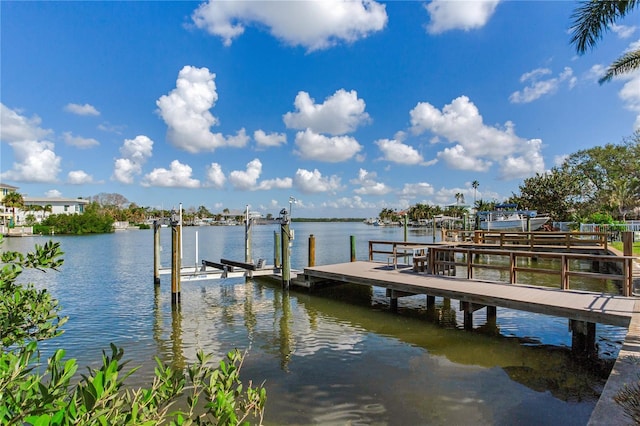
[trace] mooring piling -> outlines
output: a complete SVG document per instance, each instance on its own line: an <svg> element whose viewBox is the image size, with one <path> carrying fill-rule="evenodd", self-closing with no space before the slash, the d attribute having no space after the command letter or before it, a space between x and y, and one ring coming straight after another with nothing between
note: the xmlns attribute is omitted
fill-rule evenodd
<svg viewBox="0 0 640 426"><path fill-rule="evenodd" d="M350 260L351 262L355 262L356 260L356 240L354 235L351 235L350 238Z"/></svg>
<svg viewBox="0 0 640 426"><path fill-rule="evenodd" d="M315 236L311 233L308 240L308 266L311 267L315 266Z"/></svg>
<svg viewBox="0 0 640 426"><path fill-rule="evenodd" d="M290 245L291 239L289 219L286 209L282 209L280 213L281 217L281 238L282 260L282 281L283 289L288 290L290 285L290 274L291 270L290 259Z"/></svg>
<svg viewBox="0 0 640 426"><path fill-rule="evenodd" d="M154 285L159 287L160 283L160 266L161 268L160 261L160 229L161 225L158 220L154 220L153 224L154 246Z"/></svg>
<svg viewBox="0 0 640 426"><path fill-rule="evenodd" d="M246 205L245 214L245 263L253 263L252 258L251 248L252 242L251 243L252 233L252 225L249 212L249 207L250 206Z"/></svg>
<svg viewBox="0 0 640 426"><path fill-rule="evenodd" d="M281 267L281 247L280 243L281 241L277 231L274 231L274 268L278 268Z"/></svg>
<svg viewBox="0 0 640 426"><path fill-rule="evenodd" d="M172 247L171 280L171 300L172 304L180 304L180 284L181 262L181 224L173 211L171 224L172 236Z"/></svg>

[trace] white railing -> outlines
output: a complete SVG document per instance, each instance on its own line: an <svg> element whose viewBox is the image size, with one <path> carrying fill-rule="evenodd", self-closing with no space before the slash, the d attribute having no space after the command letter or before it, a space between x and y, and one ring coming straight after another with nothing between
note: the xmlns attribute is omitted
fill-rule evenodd
<svg viewBox="0 0 640 426"><path fill-rule="evenodd" d="M608 232L612 231L631 232L640 232L640 221L634 220L636 221L627 221L623 224L617 224L613 225L605 224L580 224L580 232Z"/></svg>

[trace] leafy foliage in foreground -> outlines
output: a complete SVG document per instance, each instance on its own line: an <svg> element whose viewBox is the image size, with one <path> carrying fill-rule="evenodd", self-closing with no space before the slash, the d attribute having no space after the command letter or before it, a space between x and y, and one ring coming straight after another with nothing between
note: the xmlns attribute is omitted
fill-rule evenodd
<svg viewBox="0 0 640 426"><path fill-rule="evenodd" d="M78 369L75 359L63 360L66 351L58 349L50 359L43 375L34 372L31 365L38 361L36 344L32 342L17 353L8 352L3 354L0 363L0 388L3 404L0 408L0 424L62 425L153 425L161 423L172 425L235 425L244 422L248 423L249 416L261 423L266 393L265 388L248 386L245 391L238 376L243 357L238 350L229 353L226 360L220 361L218 368L213 369L208 366L211 357L199 351L197 363L187 369L187 374L162 363L156 357L155 377L150 388L124 389L125 380L136 370L122 371L127 362L122 362L124 351L111 344L111 356L103 352L102 365L99 369L90 369L77 385L72 386L71 381ZM188 391L187 408L171 411L172 404Z"/></svg>
<svg viewBox="0 0 640 426"><path fill-rule="evenodd" d="M175 369L156 358L155 375L150 387L135 389L126 386L125 381L136 369L125 371L124 351L112 344L110 356L103 352L102 365L77 379L78 366L75 359L64 360L65 350L59 349L49 358L44 372L40 373L35 367L40 363L37 341L58 336L63 331L59 328L67 319L59 317L60 308L56 300L45 290L35 289L31 284L24 286L15 282L24 268L34 268L44 271L58 268L62 263L59 243L50 242L26 255L16 252L3 252L0 274L0 330L2 349L0 358L0 424L63 425L151 425L159 424L178 425L226 425L247 424L251 421L261 424L266 400L266 391L263 386L242 385L239 375L244 357L237 349L228 353L216 368L210 367L211 357L199 350L196 363L184 371ZM175 408L177 400L181 402L180 408Z"/></svg>
<svg viewBox="0 0 640 426"><path fill-rule="evenodd" d="M36 245L35 251L25 255L21 253L8 251L2 252L1 258L2 266L0 273L0 342L3 352L7 351L10 347L20 347L31 341L48 339L61 334L60 328L67 319L60 317L58 303L46 290L37 290L32 284L24 285L16 284L16 280L25 268L34 268L42 270L51 269L55 270L63 263L59 256L63 254L58 243L48 242L44 246Z"/></svg>

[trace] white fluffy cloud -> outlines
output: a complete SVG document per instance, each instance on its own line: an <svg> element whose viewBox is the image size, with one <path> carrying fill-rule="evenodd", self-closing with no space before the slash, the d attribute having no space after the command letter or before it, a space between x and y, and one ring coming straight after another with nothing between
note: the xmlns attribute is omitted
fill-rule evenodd
<svg viewBox="0 0 640 426"><path fill-rule="evenodd" d="M145 135L140 135L133 139L126 139L120 149L122 157L115 160L114 171L112 179L118 182L128 184L133 183L134 176L142 174L142 167L149 157L151 157L153 148L153 141Z"/></svg>
<svg viewBox="0 0 640 426"><path fill-rule="evenodd" d="M354 138L347 136L339 136L329 137L315 133L308 129L306 131L297 133L295 142L298 149L296 153L305 159L327 162L340 162L348 160L355 156L358 152L362 150L362 146Z"/></svg>
<svg viewBox="0 0 640 426"><path fill-rule="evenodd" d="M207 168L206 174L207 176L207 186L211 186L219 189L223 187L226 181L226 178L223 172L220 164L216 163L211 163Z"/></svg>
<svg viewBox="0 0 640 426"><path fill-rule="evenodd" d="M168 126L167 135L168 141L178 148L191 153L196 153L204 151L212 151L219 147L225 146L244 147L249 139L242 128L235 136L224 137L221 133L211 133L211 127L218 124L217 118L213 116L209 110L214 106L218 98L215 83L215 74L209 72L206 67L200 68L185 65L179 73L176 83L176 87L167 95L161 96L156 103L160 115Z"/></svg>
<svg viewBox="0 0 640 426"><path fill-rule="evenodd" d="M256 130L253 137L259 147L265 148L268 147L277 147L286 144L286 134L282 133L272 133L268 134L262 130Z"/></svg>
<svg viewBox="0 0 640 426"><path fill-rule="evenodd" d="M61 158L54 153L55 145L51 142L44 140L39 140L50 134L50 130L40 128L41 119L36 116L28 118L0 103L0 140L7 143L13 149L14 161L12 169L0 174L0 179L11 180L21 182L53 182L57 180L57 176L60 171Z"/></svg>
<svg viewBox="0 0 640 426"><path fill-rule="evenodd" d="M506 179L528 177L535 173L545 171L541 153L542 143L538 140L527 140L516 136L513 123L508 122L501 128L488 126L483 123L483 119L475 105L465 95L455 99L440 111L429 103L418 103L414 109L410 111L412 130L413 134L421 134L428 131L439 137L443 138L456 145L446 148L438 153L438 158L444 161L452 168L464 170L485 171L496 162L501 166L500 175ZM504 169L521 160L531 161L527 170L523 167L518 167L514 170Z"/></svg>
<svg viewBox="0 0 640 426"><path fill-rule="evenodd" d="M543 96L555 93L563 82L568 82L569 88L573 88L578 80L573 75L573 70L569 67L565 67L563 71L556 77L544 79L542 78L552 73L548 68L540 68L524 74L520 77L520 82L529 84L521 91L517 91L511 94L509 98L510 102L515 103L528 103L538 99Z"/></svg>
<svg viewBox="0 0 640 426"><path fill-rule="evenodd" d="M397 140L381 139L375 142L383 154L383 160L405 165L414 165L423 163L423 157L416 149Z"/></svg>
<svg viewBox="0 0 640 426"><path fill-rule="evenodd" d="M229 182L237 189L246 190L250 190L256 187L257 181L262 172L262 164L259 159L255 159L247 164L245 171L232 171L229 175Z"/></svg>
<svg viewBox="0 0 640 426"><path fill-rule="evenodd" d="M341 181L339 177L335 175L327 177L323 176L319 170L315 169L312 171L304 169L298 169L294 177L293 182L294 186L302 192L307 193L334 192L341 189Z"/></svg>
<svg viewBox="0 0 640 426"><path fill-rule="evenodd" d="M229 175L228 179L235 189L244 190L249 190L253 191L258 190L285 189L292 187L292 178L278 178L269 180L265 180L258 183L258 180L262 172L262 164L259 159L255 159L247 164L245 171L232 171Z"/></svg>
<svg viewBox="0 0 640 426"><path fill-rule="evenodd" d="M518 156L508 156L500 161L501 168L499 177L504 180L517 179L526 176L531 176L538 172L543 172L545 167L543 158L541 153L542 141L539 139L533 139L525 142L526 148L522 150L522 155Z"/></svg>
<svg viewBox="0 0 640 426"><path fill-rule="evenodd" d="M87 104L82 105L73 103L70 103L65 106L65 111L78 115L85 116L97 116L101 114L93 105Z"/></svg>
<svg viewBox="0 0 640 426"><path fill-rule="evenodd" d="M63 136L65 143L72 146L83 149L94 147L99 145L99 143L96 139L92 138L85 138L78 136L73 136L71 132L64 132Z"/></svg>
<svg viewBox="0 0 640 426"><path fill-rule="evenodd" d="M190 166L181 163L177 160L173 160L170 165L170 169L158 168L154 169L149 174L145 175L141 183L144 186L170 187L187 188L197 188L201 186L199 180L191 178L192 170Z"/></svg>
<svg viewBox="0 0 640 426"><path fill-rule="evenodd" d="M243 33L247 25L255 24L259 27L267 27L273 36L293 46L303 46L309 51L328 48L340 42L353 42L383 29L386 25L388 19L384 5L371 0L346 1L336 0L315 0L282 2L276 1L210 1L200 5L192 15L192 19L197 27L222 38L226 46L231 45L232 41Z"/></svg>
<svg viewBox="0 0 640 426"><path fill-rule="evenodd" d="M364 169L360 169L357 178L350 180L350 183L361 186L353 191L360 195L383 195L389 193L391 189L381 182L377 181L377 172L370 172Z"/></svg>
<svg viewBox="0 0 640 426"><path fill-rule="evenodd" d="M24 140L22 141L11 142L10 145L13 148L15 161L12 169L0 174L0 178L8 180L23 182L55 182L60 171L61 158L54 153L54 144L47 141Z"/></svg>
<svg viewBox="0 0 640 426"><path fill-rule="evenodd" d="M405 184L399 195L405 198L414 198L420 196L430 196L434 194L434 189L432 185L428 183L424 182L418 182L420 183Z"/></svg>
<svg viewBox="0 0 640 426"><path fill-rule="evenodd" d="M316 133L328 133L332 135L339 135L355 131L358 126L370 122L370 117L365 111L365 102L357 97L357 92L353 90L348 92L343 89L339 89L322 104L316 104L307 92L302 91L297 94L294 102L297 112L289 112L284 115L283 119L287 127L301 130L310 129Z"/></svg>
<svg viewBox="0 0 640 426"><path fill-rule="evenodd" d="M94 183L93 177L82 170L77 170L75 171L69 171L67 178L67 182L70 184L89 184Z"/></svg>
<svg viewBox="0 0 640 426"><path fill-rule="evenodd" d="M48 129L44 129L40 128L41 120L37 115L30 118L21 115L19 111L12 110L0 102L0 121L2 124L0 127L0 140L7 142L14 142L28 140L37 140L45 137L53 132Z"/></svg>
<svg viewBox="0 0 640 426"><path fill-rule="evenodd" d="M493 14L500 0L473 0L469 1L433 0L424 6L430 16L430 22L427 26L428 33L437 34L452 30L459 29L467 31L480 28L486 24Z"/></svg>
<svg viewBox="0 0 640 426"><path fill-rule="evenodd" d="M438 153L437 157L449 165L457 169L464 170L470 170L482 172L487 172L493 163L490 161L477 157L471 155L467 153L463 145L458 144L452 147L449 147Z"/></svg>

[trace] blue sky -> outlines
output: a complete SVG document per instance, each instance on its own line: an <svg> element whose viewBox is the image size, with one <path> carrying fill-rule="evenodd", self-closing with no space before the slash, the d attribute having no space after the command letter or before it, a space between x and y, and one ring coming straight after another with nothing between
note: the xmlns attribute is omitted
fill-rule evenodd
<svg viewBox="0 0 640 426"><path fill-rule="evenodd" d="M119 193L138 205L169 208L182 203L185 208L203 205L213 211L245 208L275 215L295 197L295 217L373 217L383 208L402 209L417 203L454 204L456 192L464 194L467 205L474 202L473 180L480 182L475 198L502 201L516 191L525 178L550 169L570 153L606 143L619 143L640 127L640 74L631 74L600 86L596 81L607 65L640 40L638 13L612 27L594 50L578 57L568 40L575 1L405 1L308 1L208 2L1 2L0 180L29 196L86 197L100 193Z"/></svg>

